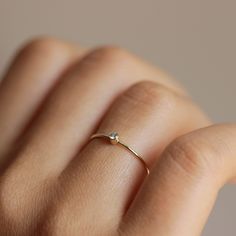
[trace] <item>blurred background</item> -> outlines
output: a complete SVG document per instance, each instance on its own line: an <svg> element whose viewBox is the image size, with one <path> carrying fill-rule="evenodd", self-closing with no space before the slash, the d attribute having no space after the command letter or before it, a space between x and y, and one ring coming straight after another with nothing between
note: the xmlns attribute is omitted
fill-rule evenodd
<svg viewBox="0 0 236 236"><path fill-rule="evenodd" d="M0 0L0 72L2 73L14 52L23 42L35 36L46 35L54 36L86 46L92 46L108 44L115 44L126 48L143 57L167 71L179 80L187 88L194 98L216 122L235 121L236 117L235 101L236 73L236 29L235 25L236 19L236 1L232 0L177 0L142 0L104 0L94 1L88 0L84 1L80 0L23 0L19 1L7 0ZM214 210L204 231L202 236L236 236L236 186L226 186L220 193ZM186 225L188 220L186 216Z"/></svg>

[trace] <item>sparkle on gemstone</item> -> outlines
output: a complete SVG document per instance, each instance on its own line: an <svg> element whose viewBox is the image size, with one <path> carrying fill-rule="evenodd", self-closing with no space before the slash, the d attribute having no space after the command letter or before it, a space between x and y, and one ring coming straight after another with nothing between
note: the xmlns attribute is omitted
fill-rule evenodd
<svg viewBox="0 0 236 236"><path fill-rule="evenodd" d="M110 141L112 144L117 144L119 141L119 136L117 132L113 132L109 135Z"/></svg>

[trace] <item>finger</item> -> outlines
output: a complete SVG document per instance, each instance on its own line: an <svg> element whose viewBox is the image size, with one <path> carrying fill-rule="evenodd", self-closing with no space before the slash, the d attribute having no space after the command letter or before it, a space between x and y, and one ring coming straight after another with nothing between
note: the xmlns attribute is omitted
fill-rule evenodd
<svg viewBox="0 0 236 236"><path fill-rule="evenodd" d="M62 78L45 102L38 117L34 121L23 140L23 142L15 157L14 162L7 168L3 183L5 192L9 195L14 193L15 198L20 200L16 203L12 204L8 201L8 206L15 205L10 211L17 222L23 220L26 215L33 218L34 213L40 211L39 209L43 208L47 202L42 196L46 196L42 192L49 188L71 160L80 150L97 127L108 108L116 97L130 86L145 77L161 81L167 86L178 93L184 94L183 90L162 73L121 49L107 47L95 50L89 53ZM21 216L14 216L15 209L21 209ZM37 199L37 207L35 204L35 199ZM35 206L31 209L31 205Z"/></svg>
<svg viewBox="0 0 236 236"><path fill-rule="evenodd" d="M64 173L61 179L65 181L65 196L62 197L61 202L63 210L58 209L58 215L61 211L66 213L72 222L76 219L75 214L84 214L89 223L95 216L97 227L103 226L105 221L113 224L125 211L140 185L146 173L141 163L134 158L132 154L121 148L112 146L103 139L97 140L92 140L75 159ZM135 84L116 100L104 118L97 132L108 134L113 131L117 131L124 140L139 153L141 153L147 164L151 166L166 145L177 136L184 133L208 124L208 120L197 107L184 98L173 93L164 87L152 82L144 82ZM58 217L55 228L65 227ZM86 202L87 208L83 209L84 202ZM70 213L71 208L78 209ZM67 200L74 195L71 200Z"/></svg>
<svg viewBox="0 0 236 236"><path fill-rule="evenodd" d="M215 201L218 192L223 185L231 179L236 177L236 161L235 157L236 151L236 147L235 143L236 137L236 125L218 125L196 131L179 138L170 145L165 151L159 164L155 167L153 171L138 195L137 198L129 210L123 221L121 229L129 235L160 235L166 235L170 236L181 235L185 236L194 235L200 235Z"/></svg>
<svg viewBox="0 0 236 236"><path fill-rule="evenodd" d="M94 130L96 129L101 119L115 98L126 89L133 84L141 80L141 76L153 78L154 82L157 78L178 93L184 94L183 90L165 77L160 77L157 70L145 64L135 57L120 49L112 48L102 48L91 52L75 65L61 80L46 101L37 119L31 126L21 150L18 159L27 158L26 164L30 166L32 159L32 154L39 154L40 158L36 161L43 166L49 166L50 174L56 174L60 173L75 154L80 150ZM53 163L54 169L50 169ZM44 153L43 157L39 153Z"/></svg>
<svg viewBox="0 0 236 236"><path fill-rule="evenodd" d="M13 64L11 65L0 86L0 147L0 159L11 149L15 140L21 133L29 122L35 112L48 92L52 87L64 71L80 54L78 50L68 44L52 39L36 39L26 45L18 54L14 60ZM0 164L2 163L1 159Z"/></svg>

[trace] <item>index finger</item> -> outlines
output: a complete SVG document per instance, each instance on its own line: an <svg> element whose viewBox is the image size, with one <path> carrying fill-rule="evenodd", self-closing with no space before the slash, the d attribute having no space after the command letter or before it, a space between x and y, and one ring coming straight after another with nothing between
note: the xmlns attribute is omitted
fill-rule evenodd
<svg viewBox="0 0 236 236"><path fill-rule="evenodd" d="M217 125L198 130L179 138L175 141L167 148L158 164L153 170L150 175L133 204L125 216L121 225L121 230L130 235L142 235L177 236L175 235L187 236L200 235L203 229L217 196L219 191L224 184L236 177L236 125Z"/></svg>

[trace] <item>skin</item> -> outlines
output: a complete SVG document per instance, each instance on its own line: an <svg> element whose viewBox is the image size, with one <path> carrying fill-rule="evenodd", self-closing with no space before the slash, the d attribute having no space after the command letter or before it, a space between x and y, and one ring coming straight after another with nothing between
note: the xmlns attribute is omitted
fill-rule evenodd
<svg viewBox="0 0 236 236"><path fill-rule="evenodd" d="M203 112L194 104L181 86L162 71L122 49L110 46L89 50L85 50L75 45L54 39L43 38L33 40L20 49L0 84L0 235L100 235L124 236L128 235L191 236L200 235L216 199L218 192L225 183L233 181L236 175L236 124L212 124ZM113 131L119 132L121 140L130 146L141 155L151 170L150 176L146 176L145 170L139 161L129 152L102 139L88 140L93 133L108 133Z"/></svg>

